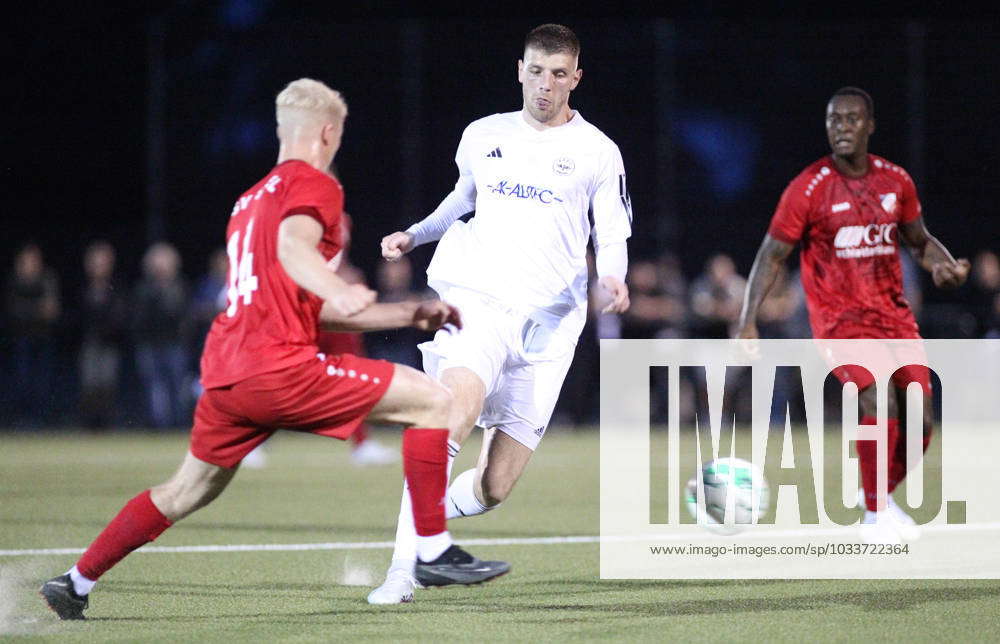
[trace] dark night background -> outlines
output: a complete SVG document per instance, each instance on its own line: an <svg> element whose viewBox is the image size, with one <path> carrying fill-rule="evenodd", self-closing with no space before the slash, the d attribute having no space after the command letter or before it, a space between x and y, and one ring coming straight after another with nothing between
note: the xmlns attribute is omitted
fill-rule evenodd
<svg viewBox="0 0 1000 644"><path fill-rule="evenodd" d="M233 200L272 167L277 149L273 124L273 97L290 79L312 76L342 91L351 110L337 162L355 223L352 259L371 276L382 236L424 217L451 188L456 177L453 155L464 125L482 115L521 108L516 66L526 31L544 21L566 22L581 37L584 77L570 104L619 144L628 174L635 220L630 252L634 259L674 250L688 275L697 274L710 253L725 250L745 276L782 189L803 167L829 151L822 123L829 94L844 84L864 87L875 99L877 127L870 150L906 167L917 182L928 227L959 257L997 246L999 225L994 202L999 135L995 120L1000 97L995 66L1000 60L1000 33L991 21L718 21L683 19L574 19L553 14L512 20L354 18L338 21L336 10L307 11L266 0L158 3L154 9L51 10L12 33L6 83L11 110L5 137L3 266L9 272L15 248L30 238L39 242L66 295L79 290L81 251L92 238L107 238L118 247L121 274L132 280L148 242L164 238L179 247L189 279L204 272L209 252L220 246ZM927 300L947 303L954 295L927 290ZM431 247L415 252L418 268L429 260Z"/></svg>

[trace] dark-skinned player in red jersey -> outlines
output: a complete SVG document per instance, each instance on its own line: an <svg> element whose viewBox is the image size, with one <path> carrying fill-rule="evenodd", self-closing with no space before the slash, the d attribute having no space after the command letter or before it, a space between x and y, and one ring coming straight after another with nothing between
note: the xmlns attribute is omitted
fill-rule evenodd
<svg viewBox="0 0 1000 644"><path fill-rule="evenodd" d="M362 285L345 283L327 264L342 251L343 188L327 171L340 145L347 108L339 93L316 80L300 79L289 84L275 99L279 145L278 164L238 199L228 219L226 235L230 267L227 309L215 317L202 354L201 373L205 389L195 411L189 450L174 477L131 498L68 572L44 583L40 594L61 619L83 619L90 591L101 576L133 550L153 540L173 524L214 500L232 480L242 459L279 428L345 439L367 418L403 426L403 470L409 483L418 539L418 569L435 585L480 583L508 571L506 562L481 562L452 543L446 526L445 505L451 392L425 374L405 366L348 355L322 355L316 344L319 323L333 330L355 332L411 326L430 331L461 322L458 311L442 301L375 305L375 293Z"/></svg>
<svg viewBox="0 0 1000 644"><path fill-rule="evenodd" d="M917 323L903 292L902 271L897 249L903 241L919 265L931 273L935 286L947 289L960 287L968 277L969 261L955 258L926 228L914 183L906 171L896 164L868 152L869 139L875 129L872 97L857 87L843 87L832 96L826 108L826 131L832 154L811 164L789 184L782 196L751 270L736 335L744 339L758 338L757 311L795 245L800 244L801 275L814 337L836 339L920 339ZM862 528L864 540L875 543L893 543L919 535L913 520L892 500L891 493L907 474L905 426L899 419L906 406L905 387L911 381L919 383L924 390L923 445L925 452L932 435L931 388L927 369L915 368L895 373L890 391L886 432L888 497L880 507L877 492L877 450L875 440L857 441L865 511ZM868 371L847 368L833 371L841 381L857 383L864 425L877 425L876 388Z"/></svg>

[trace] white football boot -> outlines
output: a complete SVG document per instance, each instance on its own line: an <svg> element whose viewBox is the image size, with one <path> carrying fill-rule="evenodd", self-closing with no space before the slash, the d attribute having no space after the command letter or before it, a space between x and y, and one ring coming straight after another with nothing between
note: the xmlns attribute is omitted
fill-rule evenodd
<svg viewBox="0 0 1000 644"><path fill-rule="evenodd" d="M889 516L887 511L875 512L866 510L860 529L860 535L864 543L876 545L898 545L902 543L896 527L896 522Z"/></svg>
<svg viewBox="0 0 1000 644"><path fill-rule="evenodd" d="M891 521L894 525L896 532L900 538L905 541L914 541L919 539L921 532L914 519L909 515L896 503L891 495L888 496L886 510L877 514L885 515L885 520ZM863 489L858 492L858 507L866 510L866 503Z"/></svg>
<svg viewBox="0 0 1000 644"><path fill-rule="evenodd" d="M896 529L901 538L906 541L916 541L920 536L920 530L913 518L909 515L889 496L886 512L895 524Z"/></svg>
<svg viewBox="0 0 1000 644"><path fill-rule="evenodd" d="M368 604L381 605L388 605L412 602L415 588L420 587L411 571L398 567L389 568L386 579L383 584L371 591L367 598Z"/></svg>

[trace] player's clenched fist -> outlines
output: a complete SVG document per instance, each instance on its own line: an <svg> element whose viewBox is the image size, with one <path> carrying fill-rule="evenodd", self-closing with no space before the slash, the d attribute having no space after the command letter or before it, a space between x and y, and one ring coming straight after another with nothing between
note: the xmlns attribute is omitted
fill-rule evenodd
<svg viewBox="0 0 1000 644"><path fill-rule="evenodd" d="M440 300L429 300L419 303L414 313L412 326L423 331L435 331L448 324L454 325L457 329L462 329L462 324L460 314L457 308Z"/></svg>
<svg viewBox="0 0 1000 644"><path fill-rule="evenodd" d="M343 289L335 296L328 300L329 304L337 314L345 317L354 315L364 310L374 303L377 296L376 292L368 288L361 284L352 284Z"/></svg>
<svg viewBox="0 0 1000 644"><path fill-rule="evenodd" d="M933 265L932 271L932 275L935 286L945 289L952 289L961 286L967 279L970 267L970 262L965 258L950 262L940 262Z"/></svg>
<svg viewBox="0 0 1000 644"><path fill-rule="evenodd" d="M381 242L381 246L382 256L389 261L396 261L403 255L409 252L413 249L414 236L410 233L398 231L391 234L383 238Z"/></svg>

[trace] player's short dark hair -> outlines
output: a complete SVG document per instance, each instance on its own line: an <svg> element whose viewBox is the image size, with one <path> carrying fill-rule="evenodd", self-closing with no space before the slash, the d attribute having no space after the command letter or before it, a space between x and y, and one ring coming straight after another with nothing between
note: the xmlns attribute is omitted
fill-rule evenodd
<svg viewBox="0 0 1000 644"><path fill-rule="evenodd" d="M525 49L530 47L541 51L546 54L565 53L578 57L580 53L580 43L575 33L566 26L555 24L543 24L533 29L527 36L525 42Z"/></svg>
<svg viewBox="0 0 1000 644"><path fill-rule="evenodd" d="M855 96L859 97L864 101L869 119L870 118L874 118L874 105L873 100L869 94L864 90L860 88L852 86L846 86L837 90L831 97L830 101L839 96Z"/></svg>

